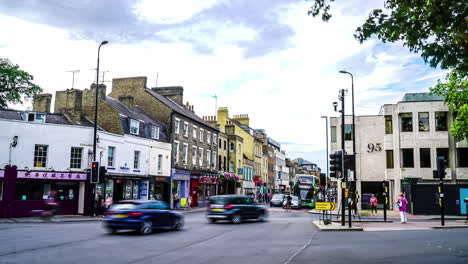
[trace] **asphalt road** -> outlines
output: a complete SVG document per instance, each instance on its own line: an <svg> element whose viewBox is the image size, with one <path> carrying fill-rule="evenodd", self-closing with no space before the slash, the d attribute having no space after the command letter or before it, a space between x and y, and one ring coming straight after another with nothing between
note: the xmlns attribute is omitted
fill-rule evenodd
<svg viewBox="0 0 468 264"><path fill-rule="evenodd" d="M380 232L319 232L312 226L311 221L315 216L302 212L291 212L271 211L267 223L251 222L235 225L227 223L209 224L204 217L204 213L194 213L186 216L184 230L174 232L159 232L146 236L141 236L133 232L121 232L115 235L108 235L99 222L48 224L0 224L0 263L160 263L270 263L353 263L468 263L468 229Z"/></svg>

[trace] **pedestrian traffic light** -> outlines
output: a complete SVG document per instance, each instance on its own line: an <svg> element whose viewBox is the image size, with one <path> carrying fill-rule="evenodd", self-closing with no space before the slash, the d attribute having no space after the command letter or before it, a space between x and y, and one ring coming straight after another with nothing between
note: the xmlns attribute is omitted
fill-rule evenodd
<svg viewBox="0 0 468 264"><path fill-rule="evenodd" d="M95 161L96 162L92 162L91 171L91 183L99 183L99 162Z"/></svg>
<svg viewBox="0 0 468 264"><path fill-rule="evenodd" d="M342 170L344 166L344 158L343 151L341 150L339 150L334 153L335 154L330 154L330 177L343 178L343 175Z"/></svg>
<svg viewBox="0 0 468 264"><path fill-rule="evenodd" d="M437 156L437 169L439 178L445 178L446 174L445 170L448 168L448 161L443 156L439 156L438 158Z"/></svg>

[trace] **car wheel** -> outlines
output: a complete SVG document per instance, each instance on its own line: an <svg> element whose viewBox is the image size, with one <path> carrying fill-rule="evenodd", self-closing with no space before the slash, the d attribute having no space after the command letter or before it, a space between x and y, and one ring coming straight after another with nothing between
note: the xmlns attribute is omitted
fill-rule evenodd
<svg viewBox="0 0 468 264"><path fill-rule="evenodd" d="M179 231L180 230L181 230L184 224L182 219L176 219L176 223L174 229L175 230Z"/></svg>
<svg viewBox="0 0 468 264"><path fill-rule="evenodd" d="M211 218L209 219L208 220L210 224L215 224L217 222L216 219L214 219Z"/></svg>
<svg viewBox="0 0 468 264"><path fill-rule="evenodd" d="M109 233L107 234L116 234L117 232L118 231L114 228L112 228L108 227L107 229L106 227L107 232Z"/></svg>
<svg viewBox="0 0 468 264"><path fill-rule="evenodd" d="M266 217L264 212L263 212L259 214L257 218L258 221L263 222L266 220Z"/></svg>
<svg viewBox="0 0 468 264"><path fill-rule="evenodd" d="M273 207L273 205L274 204L270 203L270 207Z"/></svg>
<svg viewBox="0 0 468 264"><path fill-rule="evenodd" d="M140 229L140 234L145 235L152 233L153 229L152 231L153 225L151 221L144 221L141 226Z"/></svg>
<svg viewBox="0 0 468 264"><path fill-rule="evenodd" d="M231 221L233 222L231 223L237 224L241 223L242 219L240 214L236 213L238 214L236 214L233 216Z"/></svg>

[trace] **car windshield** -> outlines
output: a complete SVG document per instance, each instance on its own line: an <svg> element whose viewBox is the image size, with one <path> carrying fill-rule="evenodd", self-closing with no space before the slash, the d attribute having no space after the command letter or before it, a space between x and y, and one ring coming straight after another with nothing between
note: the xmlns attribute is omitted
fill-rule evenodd
<svg viewBox="0 0 468 264"><path fill-rule="evenodd" d="M133 203L116 203L111 206L111 210L133 210L137 209L137 204Z"/></svg>
<svg viewBox="0 0 468 264"><path fill-rule="evenodd" d="M282 194L275 194L272 199L283 199L284 197L284 195Z"/></svg>
<svg viewBox="0 0 468 264"><path fill-rule="evenodd" d="M228 199L225 197L212 197L210 200L210 204L227 204Z"/></svg>

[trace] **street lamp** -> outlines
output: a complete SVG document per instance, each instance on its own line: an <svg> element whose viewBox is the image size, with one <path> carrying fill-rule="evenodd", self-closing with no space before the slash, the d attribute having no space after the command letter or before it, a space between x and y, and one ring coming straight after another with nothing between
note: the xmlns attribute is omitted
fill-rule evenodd
<svg viewBox="0 0 468 264"><path fill-rule="evenodd" d="M109 42L105 40L106 41L102 41L98 48L97 65L97 78L96 83L95 102L95 108L94 129L93 148L93 160L96 161L97 161L96 149L97 133L97 120L98 114L97 116L98 108L98 97L99 77L99 66L100 50L101 46L106 44Z"/></svg>
<svg viewBox="0 0 468 264"><path fill-rule="evenodd" d="M328 181L329 171L328 156L329 158L328 149L328 117L326 116L321 116L321 118L325 118L326 122L326 164L327 168L326 183L325 188L326 186L326 193L328 190Z"/></svg>
<svg viewBox="0 0 468 264"><path fill-rule="evenodd" d="M354 86L353 75L349 72L344 70L340 70L339 73L348 74L351 76L352 84L352 134L353 148L353 152L354 170L354 180L356 181L357 178L356 173L356 164L355 166L356 158L355 137L355 121L354 102Z"/></svg>

